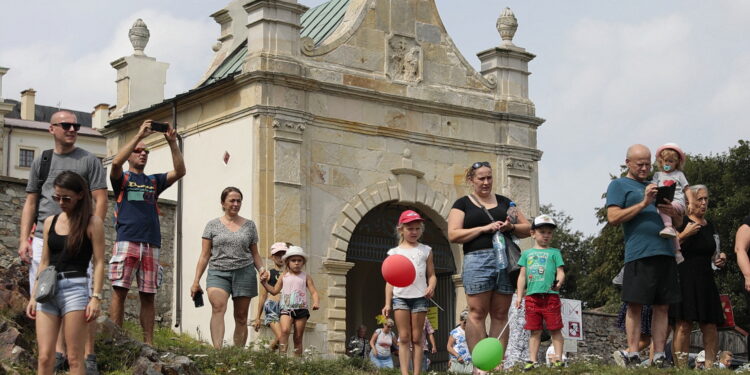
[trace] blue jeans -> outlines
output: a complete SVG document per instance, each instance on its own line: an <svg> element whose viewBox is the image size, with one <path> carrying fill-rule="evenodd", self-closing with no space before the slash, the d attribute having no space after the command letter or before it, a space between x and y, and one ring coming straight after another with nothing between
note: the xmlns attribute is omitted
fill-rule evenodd
<svg viewBox="0 0 750 375"><path fill-rule="evenodd" d="M465 292L469 295L473 295L489 291L493 291L500 294L513 294L515 289L506 270L500 270L499 267L496 253L494 249L490 248L470 252L464 256L462 276Z"/></svg>
<svg viewBox="0 0 750 375"><path fill-rule="evenodd" d="M376 356L372 351L370 354L370 359L377 368L394 368L393 359L392 361L392 356L390 355L384 357L380 357Z"/></svg>

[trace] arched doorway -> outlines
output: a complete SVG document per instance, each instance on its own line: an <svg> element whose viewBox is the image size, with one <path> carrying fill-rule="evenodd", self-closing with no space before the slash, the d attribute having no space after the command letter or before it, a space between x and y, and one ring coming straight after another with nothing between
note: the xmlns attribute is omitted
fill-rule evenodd
<svg viewBox="0 0 750 375"><path fill-rule="evenodd" d="M347 273L346 306L347 337L354 335L361 324L367 325L370 336L377 327L375 316L379 315L384 303L384 289L385 283L380 272L380 268L388 250L398 244L395 228L400 213L407 209L413 209L426 218L425 229L421 242L432 247L435 270L438 281L434 299L445 311L438 311L438 326L435 335L438 353L430 355L432 363L430 369L441 370L447 369L448 356L445 345L455 322L455 291L451 276L455 274L456 269L450 245L440 228L423 209L408 206L394 202L379 204L371 210L358 222L349 241L346 260L355 264Z"/></svg>

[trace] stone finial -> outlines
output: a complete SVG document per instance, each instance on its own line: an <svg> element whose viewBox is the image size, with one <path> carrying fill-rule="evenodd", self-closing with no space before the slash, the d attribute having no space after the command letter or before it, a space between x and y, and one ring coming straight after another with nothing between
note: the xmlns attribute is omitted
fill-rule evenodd
<svg viewBox="0 0 750 375"><path fill-rule="evenodd" d="M134 49L134 55L144 56L144 50L148 42L150 37L150 33L144 21L140 18L135 21L128 34L132 45Z"/></svg>
<svg viewBox="0 0 750 375"><path fill-rule="evenodd" d="M497 20L496 27L501 36L502 40L501 46L513 46L512 40L518 27L518 23L516 18L514 14L510 8L506 7L501 14Z"/></svg>

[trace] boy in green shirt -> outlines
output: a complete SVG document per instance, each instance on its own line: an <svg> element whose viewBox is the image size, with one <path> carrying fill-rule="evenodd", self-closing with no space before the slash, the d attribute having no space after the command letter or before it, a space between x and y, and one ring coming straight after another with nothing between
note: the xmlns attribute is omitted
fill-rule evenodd
<svg viewBox="0 0 750 375"><path fill-rule="evenodd" d="M564 281L565 275L562 267L564 263L559 249L549 247L556 225L553 219L547 215L540 215L534 219L531 230L531 235L535 242L535 246L523 252L518 263L521 268L518 278L516 308L521 308L521 300L526 292L526 308L525 312L526 324L523 328L531 331L529 342L530 360L525 363L524 370L528 370L538 367L537 360L543 326L543 320L552 336L552 342L555 352L554 367L560 367L564 364L561 360L563 346L561 306L559 295L559 290Z"/></svg>

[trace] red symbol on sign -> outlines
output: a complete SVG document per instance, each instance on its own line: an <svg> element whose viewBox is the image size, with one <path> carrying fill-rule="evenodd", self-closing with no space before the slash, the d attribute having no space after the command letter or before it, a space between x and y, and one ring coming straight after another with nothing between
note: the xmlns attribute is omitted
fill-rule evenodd
<svg viewBox="0 0 750 375"><path fill-rule="evenodd" d="M578 322L568 322L568 336L572 338L577 338L581 337L581 333L580 326Z"/></svg>

